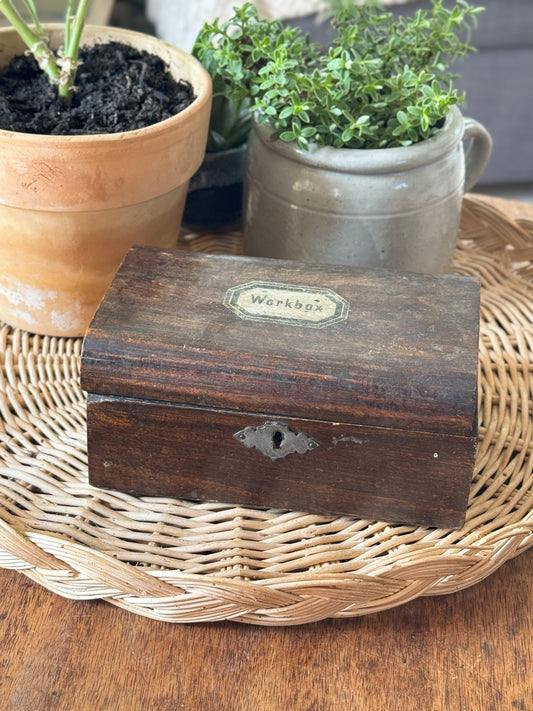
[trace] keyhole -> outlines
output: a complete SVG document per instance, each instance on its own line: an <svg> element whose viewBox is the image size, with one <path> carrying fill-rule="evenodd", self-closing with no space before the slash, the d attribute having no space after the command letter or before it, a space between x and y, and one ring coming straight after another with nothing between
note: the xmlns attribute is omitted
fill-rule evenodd
<svg viewBox="0 0 533 711"><path fill-rule="evenodd" d="M284 436L282 432L278 430L273 434L272 439L273 448L276 449L280 449L284 438Z"/></svg>

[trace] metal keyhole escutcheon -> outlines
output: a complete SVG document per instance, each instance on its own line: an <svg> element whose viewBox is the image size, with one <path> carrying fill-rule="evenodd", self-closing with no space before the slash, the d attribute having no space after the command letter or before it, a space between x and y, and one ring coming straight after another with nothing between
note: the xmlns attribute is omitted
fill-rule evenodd
<svg viewBox="0 0 533 711"><path fill-rule="evenodd" d="M277 421L268 421L256 427L249 426L237 432L233 436L247 447L257 449L264 455L273 460L281 459L291 454L303 454L319 447L319 443L304 432L295 432L285 423Z"/></svg>

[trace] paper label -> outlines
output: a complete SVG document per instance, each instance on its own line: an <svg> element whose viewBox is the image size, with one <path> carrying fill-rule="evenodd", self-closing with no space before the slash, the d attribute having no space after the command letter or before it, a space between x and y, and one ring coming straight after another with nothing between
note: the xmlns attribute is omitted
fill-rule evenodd
<svg viewBox="0 0 533 711"><path fill-rule="evenodd" d="M332 289L270 282L253 281L227 289L223 304L241 318L247 320L265 321L310 328L321 328L330 326L346 319L349 312L349 303Z"/></svg>

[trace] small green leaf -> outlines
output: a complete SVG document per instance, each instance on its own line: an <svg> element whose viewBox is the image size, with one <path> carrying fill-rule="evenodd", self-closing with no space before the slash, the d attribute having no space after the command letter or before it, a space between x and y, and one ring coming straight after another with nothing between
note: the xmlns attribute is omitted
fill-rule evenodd
<svg viewBox="0 0 533 711"><path fill-rule="evenodd" d="M400 125L404 126L408 125L409 121L408 117L405 111L401 110L400 110L396 113L396 117Z"/></svg>
<svg viewBox="0 0 533 711"><path fill-rule="evenodd" d="M279 138L283 141L287 142L291 142L295 140L296 136L295 135L292 131L285 131L280 134Z"/></svg>
<svg viewBox="0 0 533 711"><path fill-rule="evenodd" d="M351 128L346 128L342 133L341 137L343 142L347 144L348 143L349 143L353 136L353 132L352 132Z"/></svg>

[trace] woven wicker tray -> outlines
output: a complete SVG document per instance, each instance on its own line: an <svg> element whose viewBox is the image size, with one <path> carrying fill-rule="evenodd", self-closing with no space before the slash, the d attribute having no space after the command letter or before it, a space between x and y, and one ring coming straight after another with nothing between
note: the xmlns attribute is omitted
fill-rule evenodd
<svg viewBox="0 0 533 711"><path fill-rule="evenodd" d="M44 338L4 327L0 329L0 567L16 569L61 596L78 599L100 598L139 614L176 623L230 619L254 624L283 625L306 623L329 617L351 617L391 608L422 595L450 593L481 581L507 560L533 545L533 424L530 410L533 397L533 220L512 221L481 199L465 199L461 236L455 263L458 273L480 275L482 282L482 312L480 358L480 442L466 523L460 531L419 528L339 517L326 517L291 511L261 510L167 499L139 498L92 488L87 484L85 399L78 382L81 340ZM239 252L239 236L199 237L188 235L182 246L209 251Z"/></svg>

